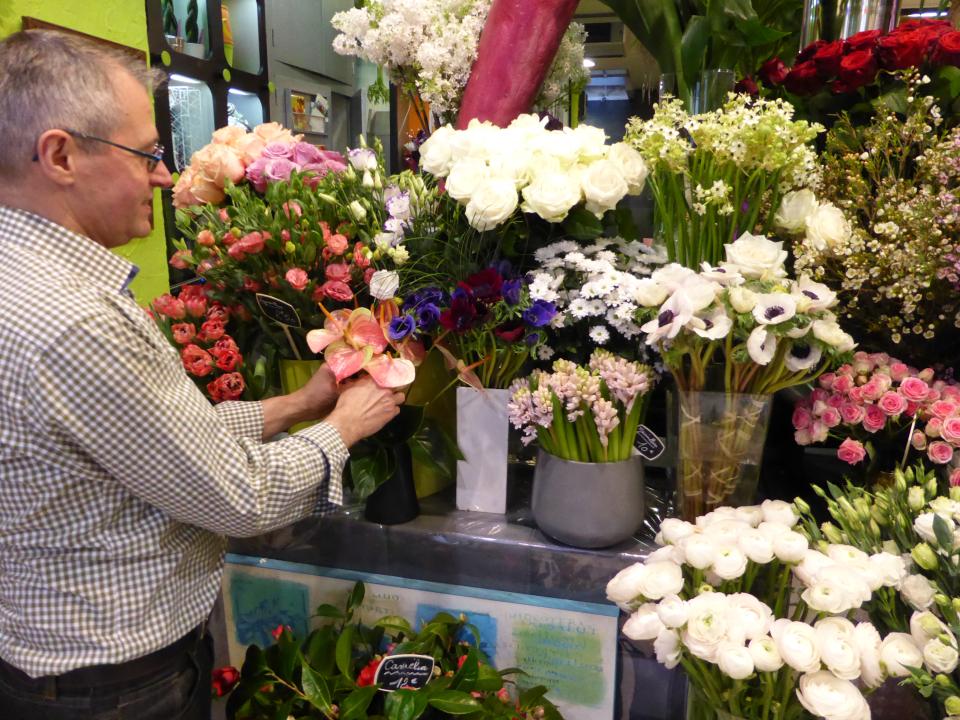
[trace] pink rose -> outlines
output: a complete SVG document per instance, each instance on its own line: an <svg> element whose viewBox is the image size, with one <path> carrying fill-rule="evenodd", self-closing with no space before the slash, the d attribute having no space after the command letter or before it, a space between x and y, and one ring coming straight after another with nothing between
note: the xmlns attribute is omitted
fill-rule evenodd
<svg viewBox="0 0 960 720"><path fill-rule="evenodd" d="M258 281L254 279L246 276L243 280L243 288L245 291L252 292L256 293L262 291L262 284Z"/></svg>
<svg viewBox="0 0 960 720"><path fill-rule="evenodd" d="M940 432L942 439L954 445L960 445L960 417L956 416L952 416L943 420Z"/></svg>
<svg viewBox="0 0 960 720"><path fill-rule="evenodd" d="M911 444L916 450L921 451L925 450L927 446L927 437L923 431L915 431L911 437Z"/></svg>
<svg viewBox="0 0 960 720"><path fill-rule="evenodd" d="M369 285L371 281L372 277L376 271L374 267L368 267L364 272L363 280L365 284Z"/></svg>
<svg viewBox="0 0 960 720"><path fill-rule="evenodd" d="M285 159L293 162L293 145L283 142L268 142L263 149L261 157L269 159Z"/></svg>
<svg viewBox="0 0 960 720"><path fill-rule="evenodd" d="M211 143L202 148L191 156L190 166L197 176L202 176L219 188L223 188L227 180L236 183L243 179L245 169L243 160L233 148L227 145L216 143Z"/></svg>
<svg viewBox="0 0 960 720"><path fill-rule="evenodd" d="M275 122L268 122L259 125L253 129L252 133L266 144L271 142L292 143L298 142L302 139L302 135L294 135L279 123Z"/></svg>
<svg viewBox="0 0 960 720"><path fill-rule="evenodd" d="M830 396L827 400L827 405L833 408L839 408L845 401L844 395L839 394L835 394Z"/></svg>
<svg viewBox="0 0 960 720"><path fill-rule="evenodd" d="M868 382L861 387L861 390L864 398L869 400L876 401L881 397L884 391L880 383L877 378L871 378Z"/></svg>
<svg viewBox="0 0 960 720"><path fill-rule="evenodd" d="M876 353L872 353L869 355L870 359L875 365L877 367L884 367L889 365L891 359L888 353L878 352Z"/></svg>
<svg viewBox="0 0 960 720"><path fill-rule="evenodd" d="M910 368L905 364L901 362L893 362L890 366L890 372L891 378L895 381L900 382L910 374Z"/></svg>
<svg viewBox="0 0 960 720"><path fill-rule="evenodd" d="M870 433L874 433L883 428L886 422L886 416L878 406L874 405L868 405L865 410L865 415L861 425Z"/></svg>
<svg viewBox="0 0 960 720"><path fill-rule="evenodd" d="M333 263L326 266L325 271L326 278L332 281L349 282L351 271L350 266L344 263Z"/></svg>
<svg viewBox="0 0 960 720"><path fill-rule="evenodd" d="M946 464L953 458L953 448L947 443L939 440L931 443L927 449L927 455L930 460L936 464Z"/></svg>
<svg viewBox="0 0 960 720"><path fill-rule="evenodd" d="M879 407L887 416L897 416L903 413L907 407L907 400L901 395L893 391L888 391L883 394L879 401Z"/></svg>
<svg viewBox="0 0 960 720"><path fill-rule="evenodd" d="M818 401L825 401L829 397L830 393L826 390L822 388L816 388L811 392L810 399L811 403L814 403Z"/></svg>
<svg viewBox="0 0 960 720"><path fill-rule="evenodd" d="M214 143L223 144L228 145L235 148L246 135L247 131L242 127L233 125L229 125L218 129L213 134L212 139Z"/></svg>
<svg viewBox="0 0 960 720"><path fill-rule="evenodd" d="M812 416L809 410L805 407L799 405L793 410L792 420L795 430L803 430L809 428L812 422Z"/></svg>
<svg viewBox="0 0 960 720"><path fill-rule="evenodd" d="M829 435L829 428L823 422L815 421L814 422L810 429L811 437L814 442L825 442Z"/></svg>
<svg viewBox="0 0 960 720"><path fill-rule="evenodd" d="M864 418L865 412L862 406L852 403L844 403L840 408L841 417L845 423L852 425L859 424Z"/></svg>
<svg viewBox="0 0 960 720"><path fill-rule="evenodd" d="M866 452L862 443L851 438L847 438L841 444L838 450L838 458L852 465L859 463L865 458Z"/></svg>
<svg viewBox="0 0 960 720"><path fill-rule="evenodd" d="M853 387L848 391L848 396L851 401L857 403L863 403L865 399L863 396L862 389L858 387Z"/></svg>
<svg viewBox="0 0 960 720"><path fill-rule="evenodd" d="M810 445L813 441L809 429L805 428L804 429L800 429L795 432L795 441L798 445L803 446Z"/></svg>
<svg viewBox="0 0 960 720"><path fill-rule="evenodd" d="M948 417L958 410L959 405L951 400L939 400L934 402L929 406L932 414L943 419Z"/></svg>
<svg viewBox="0 0 960 720"><path fill-rule="evenodd" d="M942 419L935 417L929 420L924 430L927 436L933 438L941 437Z"/></svg>
<svg viewBox="0 0 960 720"><path fill-rule="evenodd" d="M326 240L327 247L333 255L342 255L347 251L349 244L348 238L344 235L339 233L331 234Z"/></svg>
<svg viewBox="0 0 960 720"><path fill-rule="evenodd" d="M322 294L334 300L343 301L347 301L353 298L353 293L349 286L340 281L326 281L319 289Z"/></svg>
<svg viewBox="0 0 960 720"><path fill-rule="evenodd" d="M833 385L837 377L835 373L828 372L821 375L819 379L819 383L820 387L829 390L834 390Z"/></svg>
<svg viewBox="0 0 960 720"><path fill-rule="evenodd" d="M823 412L820 418L824 425L825 425L829 428L833 428L840 424L841 420L840 412L836 408L830 407Z"/></svg>
<svg viewBox="0 0 960 720"><path fill-rule="evenodd" d="M874 364L868 354L862 351L859 351L854 354L853 365L853 371L857 374L866 374L871 372L874 368Z"/></svg>
<svg viewBox="0 0 960 720"><path fill-rule="evenodd" d="M873 379L884 393L888 391L892 385L893 382L889 374L879 372L874 374Z"/></svg>
<svg viewBox="0 0 960 720"><path fill-rule="evenodd" d="M960 486L960 468L952 470L949 476L949 483L950 487L955 487Z"/></svg>
<svg viewBox="0 0 960 720"><path fill-rule="evenodd" d="M307 274L303 269L297 268L292 268L285 273L285 278L292 288L298 291L303 291L309 282L309 278Z"/></svg>
<svg viewBox="0 0 960 720"><path fill-rule="evenodd" d="M212 232L208 229L204 229L197 234L196 241L199 245L206 247L213 247L216 243L216 239Z"/></svg>
<svg viewBox="0 0 960 720"><path fill-rule="evenodd" d="M291 158L298 166L304 166L313 163L323 163L325 159L323 152L316 146L311 143L305 142L300 142L293 146L291 154Z"/></svg>
<svg viewBox="0 0 960 720"><path fill-rule="evenodd" d="M899 391L906 399L914 401L923 401L926 397L929 390L929 385L923 380L918 377L908 377L903 379L899 387Z"/></svg>
<svg viewBox="0 0 960 720"><path fill-rule="evenodd" d="M853 387L853 379L848 375L838 375L833 384L833 391L839 393L848 393Z"/></svg>

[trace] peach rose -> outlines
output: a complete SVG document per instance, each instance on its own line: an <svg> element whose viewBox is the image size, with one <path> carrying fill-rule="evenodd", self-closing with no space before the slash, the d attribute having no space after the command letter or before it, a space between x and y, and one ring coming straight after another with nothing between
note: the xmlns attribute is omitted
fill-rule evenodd
<svg viewBox="0 0 960 720"><path fill-rule="evenodd" d="M216 130L213 134L212 139L213 143L222 144L227 145L235 149L240 145L248 133L243 127L237 126L229 125Z"/></svg>
<svg viewBox="0 0 960 720"><path fill-rule="evenodd" d="M227 179L235 183L240 181L245 176L245 165L239 153L231 147L226 145L211 143L195 153L191 158L191 165L196 175L204 177L221 188L225 185Z"/></svg>
<svg viewBox="0 0 960 720"><path fill-rule="evenodd" d="M264 144L274 142L291 143L298 142L302 139L303 135L293 135L292 133L277 122L270 122L261 124L254 128L253 133L255 136L262 140Z"/></svg>

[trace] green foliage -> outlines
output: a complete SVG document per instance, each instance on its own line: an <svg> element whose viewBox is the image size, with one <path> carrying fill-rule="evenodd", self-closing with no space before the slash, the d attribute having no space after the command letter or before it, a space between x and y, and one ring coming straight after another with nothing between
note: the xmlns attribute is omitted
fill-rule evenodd
<svg viewBox="0 0 960 720"><path fill-rule="evenodd" d="M198 0L189 0L187 7L187 15L184 27L185 41L194 43L199 42L198 15Z"/></svg>
<svg viewBox="0 0 960 720"><path fill-rule="evenodd" d="M356 583L342 610L326 604L316 609L322 623L304 639L298 639L286 627L279 634L275 643L267 648L249 646L240 679L227 700L227 717L231 720L272 720L276 718L336 718L340 720L444 718L523 720L531 717L562 720L560 713L545 696L547 689L540 686L517 692L513 676L521 673L516 668L497 672L475 645L462 639L465 632L479 644L478 631L464 620L441 611L416 632L405 618L387 615L368 626L356 619L364 599L364 584ZM434 677L422 689L382 692L372 682L376 667L385 655L410 653L428 655L435 659Z"/></svg>
<svg viewBox="0 0 960 720"><path fill-rule="evenodd" d="M176 37L178 33L178 27L173 5L173 0L161 0L161 9L163 30L165 35Z"/></svg>

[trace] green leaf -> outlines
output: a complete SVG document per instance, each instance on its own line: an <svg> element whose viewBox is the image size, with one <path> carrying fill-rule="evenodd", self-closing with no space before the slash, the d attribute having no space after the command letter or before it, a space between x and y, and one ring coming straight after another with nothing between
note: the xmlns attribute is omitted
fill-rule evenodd
<svg viewBox="0 0 960 720"><path fill-rule="evenodd" d="M347 602L346 613L348 617L352 617L353 613L361 606L365 595L365 587L363 581L357 581L352 589Z"/></svg>
<svg viewBox="0 0 960 720"><path fill-rule="evenodd" d="M362 720L367 717L367 709L379 689L376 685L371 685L353 690L340 704L340 712L339 716L340 720Z"/></svg>
<svg viewBox="0 0 960 720"><path fill-rule="evenodd" d="M337 619L342 619L344 615L343 611L336 607L330 604L323 604L318 606L314 614L314 617L323 617Z"/></svg>
<svg viewBox="0 0 960 720"><path fill-rule="evenodd" d="M450 688L469 692L473 690L479 675L479 666L476 649L472 647L468 650L466 658L459 667L451 681Z"/></svg>
<svg viewBox="0 0 960 720"><path fill-rule="evenodd" d="M330 687L328 681L318 673L305 661L302 664L302 684L304 693L311 704L318 709L329 715L332 709L332 697Z"/></svg>
<svg viewBox="0 0 960 720"><path fill-rule="evenodd" d="M953 547L953 532L944 519L939 514L934 514L933 527L937 542L940 548L944 550L949 554Z"/></svg>
<svg viewBox="0 0 960 720"><path fill-rule="evenodd" d="M414 720L422 715L427 706L428 700L428 693L424 691L400 690L387 694L384 706L385 715L391 720Z"/></svg>
<svg viewBox="0 0 960 720"><path fill-rule="evenodd" d="M335 664L336 632L333 627L329 625L312 632L306 645L305 658L317 671L326 676L333 675Z"/></svg>
<svg viewBox="0 0 960 720"><path fill-rule="evenodd" d="M521 692L518 698L521 707L528 707L532 704L535 703L545 696L549 689L544 686L534 686Z"/></svg>
<svg viewBox="0 0 960 720"><path fill-rule="evenodd" d="M375 627L381 627L385 630L393 632L395 634L403 633L407 637L413 635L413 630L409 622L405 618L398 616L384 616L375 622Z"/></svg>
<svg viewBox="0 0 960 720"><path fill-rule="evenodd" d="M715 7L719 9L722 14L738 22L747 22L751 20L756 20L757 16L752 4L751 0L724 0L721 2L714 0L708 4L711 10Z"/></svg>
<svg viewBox="0 0 960 720"><path fill-rule="evenodd" d="M432 696L429 700L429 705L443 712L453 715L465 715L477 711L482 706L469 693L453 690L443 690Z"/></svg>
<svg viewBox="0 0 960 720"><path fill-rule="evenodd" d="M353 646L353 638L355 629L353 625L347 625L344 628L337 642L336 649L336 665L342 675L352 679L352 672L351 665Z"/></svg>
<svg viewBox="0 0 960 720"><path fill-rule="evenodd" d="M503 679L498 671L490 665L484 663L478 665L478 677L474 689L479 691L490 692L494 692L503 687Z"/></svg>
<svg viewBox="0 0 960 720"><path fill-rule="evenodd" d="M358 500L363 501L388 478L389 460L385 447L376 447L370 453L359 456L352 454L349 463L349 469L353 490Z"/></svg>
<svg viewBox="0 0 960 720"><path fill-rule="evenodd" d="M697 78L706 59L707 46L710 41L711 31L710 24L707 18L702 16L693 16L689 20L681 41L681 53L684 75L688 78Z"/></svg>
<svg viewBox="0 0 960 720"><path fill-rule="evenodd" d="M578 207L570 212L562 224L564 234L565 234L577 240L585 241L592 240L601 235L603 229L601 221L595 215L584 208Z"/></svg>
<svg viewBox="0 0 960 720"><path fill-rule="evenodd" d="M838 500L842 497L845 497L845 495L839 486L838 486L833 483L828 481L827 484L828 489L831 495L834 500Z"/></svg>
<svg viewBox="0 0 960 720"><path fill-rule="evenodd" d="M772 44L790 35L790 32L784 31L765 25L757 18L753 18L737 25L737 30L744 40L744 45L748 47L759 47Z"/></svg>

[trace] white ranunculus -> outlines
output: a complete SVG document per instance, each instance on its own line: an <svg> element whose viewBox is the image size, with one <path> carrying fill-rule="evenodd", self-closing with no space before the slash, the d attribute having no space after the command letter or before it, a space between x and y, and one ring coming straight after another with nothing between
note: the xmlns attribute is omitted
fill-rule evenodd
<svg viewBox="0 0 960 720"><path fill-rule="evenodd" d="M829 616L816 621L814 625L815 632L817 636L818 646L822 647L824 643L828 642L834 638L840 638L851 642L854 640L855 628L853 623L845 618Z"/></svg>
<svg viewBox="0 0 960 720"><path fill-rule="evenodd" d="M780 500L766 500L760 505L764 521L778 523L792 528L800 520L792 503Z"/></svg>
<svg viewBox="0 0 960 720"><path fill-rule="evenodd" d="M772 241L762 236L755 236L745 231L735 242L725 245L727 263L734 266L744 277L768 280L783 277L787 274L784 267L788 254L782 247L783 243Z"/></svg>
<svg viewBox="0 0 960 720"><path fill-rule="evenodd" d="M747 344L747 349L751 360L759 365L764 366L770 363L776 352L777 340L776 336L768 332L765 326L759 325L753 329L748 337Z"/></svg>
<svg viewBox="0 0 960 720"><path fill-rule="evenodd" d="M735 508L735 515L736 519L749 525L754 529L764 520L761 505L752 505L750 506L743 506Z"/></svg>
<svg viewBox="0 0 960 720"><path fill-rule="evenodd" d="M771 540L771 542L788 533L792 532L791 528L781 523L774 522L762 521L755 528L766 537Z"/></svg>
<svg viewBox="0 0 960 720"><path fill-rule="evenodd" d="M666 561L676 564L682 564L684 560L682 550L681 552L678 547L668 545L659 548L646 557L646 563L662 562Z"/></svg>
<svg viewBox="0 0 960 720"><path fill-rule="evenodd" d="M766 564L772 561L774 555L773 542L761 532L755 529L750 529L742 533L738 541L739 547L750 560L759 564Z"/></svg>
<svg viewBox="0 0 960 720"><path fill-rule="evenodd" d="M861 678L866 686L872 688L878 687L887 679L880 664L880 651L882 640L876 628L870 622L861 622L854 628L854 641L860 654L861 670Z"/></svg>
<svg viewBox="0 0 960 720"><path fill-rule="evenodd" d="M833 618L833 620L844 620L843 624L820 621L815 625L815 632L822 662L838 677L849 680L853 680L859 677L861 672L860 653L854 636L855 630L853 624L842 618Z"/></svg>
<svg viewBox="0 0 960 720"><path fill-rule="evenodd" d="M666 518L661 522L660 529L664 542L671 545L677 544L680 540L693 534L696 532L696 528L692 523L676 518Z"/></svg>
<svg viewBox="0 0 960 720"><path fill-rule="evenodd" d="M785 663L796 670L803 672L812 672L820 668L820 655L814 628L805 623L788 621L788 624L778 627L775 637L778 650Z"/></svg>
<svg viewBox="0 0 960 720"><path fill-rule="evenodd" d="M818 580L805 589L801 595L802 599L806 602L809 607L820 612L843 613L859 605L846 591L843 585L827 581Z"/></svg>
<svg viewBox="0 0 960 720"><path fill-rule="evenodd" d="M388 300L395 297L399 287L399 276L396 271L378 270L371 275L369 286L369 291L372 296L379 300Z"/></svg>
<svg viewBox="0 0 960 720"><path fill-rule="evenodd" d="M473 193L466 207L465 214L470 225L476 229L482 231L494 229L509 217L517 209L518 197L514 184L510 180L498 179L488 179L480 184Z"/></svg>
<svg viewBox="0 0 960 720"><path fill-rule="evenodd" d="M818 202L812 190L805 188L800 190L789 192L784 195L773 221L780 227L792 233L802 233L806 228L807 218L818 208Z"/></svg>
<svg viewBox="0 0 960 720"><path fill-rule="evenodd" d="M933 673L952 673L958 664L958 652L956 647L945 644L938 639L932 639L925 644L922 651L924 662L929 671Z"/></svg>
<svg viewBox="0 0 960 720"><path fill-rule="evenodd" d="M820 670L802 675L796 693L801 703L812 715L830 720L867 720L871 717L870 710L862 694L852 682L837 677L829 671Z"/></svg>
<svg viewBox="0 0 960 720"><path fill-rule="evenodd" d="M438 177L445 177L450 169L452 158L450 141L455 131L451 126L446 125L435 130L419 148L420 158L419 164L422 169Z"/></svg>
<svg viewBox="0 0 960 720"><path fill-rule="evenodd" d="M626 611L630 611L629 604L640 594L641 580L648 573L644 563L637 562L623 569L608 582L606 589L607 599L616 604Z"/></svg>
<svg viewBox="0 0 960 720"><path fill-rule="evenodd" d="M448 195L458 201L467 202L489 176L489 171L485 161L475 158L463 158L455 162L452 166L445 182L445 188ZM516 190L511 182L510 187L515 197Z"/></svg>
<svg viewBox="0 0 960 720"><path fill-rule="evenodd" d="M937 591L936 587L925 576L917 574L909 575L902 581L900 590L903 598L910 606L916 610L926 610L933 602L933 598Z"/></svg>
<svg viewBox="0 0 960 720"><path fill-rule="evenodd" d="M840 209L830 204L822 204L806 218L806 235L812 247L819 252L834 253L849 240L851 233L851 226Z"/></svg>
<svg viewBox="0 0 960 720"><path fill-rule="evenodd" d="M748 524L738 519L734 516L728 517L724 517L714 516L708 523L703 526L703 534L707 536L717 545L736 545L741 535L746 531L752 529Z"/></svg>
<svg viewBox="0 0 960 720"><path fill-rule="evenodd" d="M910 673L908 668L920 668L923 664L923 653L908 633L890 633L881 642L880 655L881 664L888 676L899 677L908 677Z"/></svg>
<svg viewBox="0 0 960 720"><path fill-rule="evenodd" d="M717 652L717 664L723 673L733 679L740 680L747 678L754 672L754 662L748 649L742 645L726 642L719 644Z"/></svg>
<svg viewBox="0 0 960 720"><path fill-rule="evenodd" d="M524 200L522 204L523 211L536 214L548 222L553 223L558 223L564 220L571 209L581 201L582 195L579 180L568 173L560 172L537 174L531 183L522 189L521 193Z"/></svg>
<svg viewBox="0 0 960 720"><path fill-rule="evenodd" d="M864 575L864 569L858 566L850 564L839 564L833 563L818 570L811 585L820 584L827 584L843 589L850 601L850 607L854 608L869 600L872 594L871 586Z"/></svg>
<svg viewBox="0 0 960 720"><path fill-rule="evenodd" d="M747 288L741 287L732 287L728 289L727 298L735 311L739 313L751 313L757 302L757 294Z"/></svg>
<svg viewBox="0 0 960 720"><path fill-rule="evenodd" d="M712 565L716 556L716 545L714 540L702 534L695 534L684 538L681 542L686 564L698 569L706 569Z"/></svg>
<svg viewBox="0 0 960 720"><path fill-rule="evenodd" d="M680 566L672 562L646 562L647 572L639 579L640 594L650 600L658 600L664 596L677 594L683 589L683 574Z"/></svg>
<svg viewBox="0 0 960 720"><path fill-rule="evenodd" d="M729 615L729 608L726 596L718 593L703 593L687 601L688 619L682 635L683 644L695 655L710 662L714 662L719 644L726 639L730 628Z"/></svg>
<svg viewBox="0 0 960 720"><path fill-rule="evenodd" d="M607 158L617 166L628 185L628 193L632 195L638 195L643 189L649 170L640 153L626 143L621 142L611 145L608 151Z"/></svg>
<svg viewBox="0 0 960 720"><path fill-rule="evenodd" d="M867 561L869 556L861 550L850 545L849 544L829 544L826 550L826 555L831 559L840 564L855 564Z"/></svg>
<svg viewBox="0 0 960 720"><path fill-rule="evenodd" d="M856 343L850 335L842 330L835 320L815 320L812 324L811 328L815 337L824 343L836 349L840 352L848 352L852 350L856 347Z"/></svg>
<svg viewBox="0 0 960 720"><path fill-rule="evenodd" d="M654 647L657 661L663 665L668 669L672 669L678 665L680 661L682 651L679 633L675 630L664 628L657 636L654 642Z"/></svg>
<svg viewBox="0 0 960 720"><path fill-rule="evenodd" d="M628 185L616 164L609 160L604 159L593 162L580 173L580 182L586 202L586 209L601 218L606 211L614 209L619 201L628 193Z"/></svg>
<svg viewBox="0 0 960 720"><path fill-rule="evenodd" d="M630 286L630 291L634 302L644 307L657 307L663 304L670 293L666 286L651 278L641 278Z"/></svg>
<svg viewBox="0 0 960 720"><path fill-rule="evenodd" d="M730 612L731 622L743 628L744 636L748 639L754 639L766 635L769 631L774 620L771 608L750 593L735 593L727 596Z"/></svg>
<svg viewBox="0 0 960 720"><path fill-rule="evenodd" d="M881 552L870 556L869 562L878 576L882 586L891 587L899 590L903 580L908 575L906 564L902 557L888 552Z"/></svg>
<svg viewBox="0 0 960 720"><path fill-rule="evenodd" d="M686 624L688 616L688 609L686 601L682 600L678 595L668 595L660 600L657 606L658 615L665 626L669 628L679 628Z"/></svg>
<svg viewBox="0 0 960 720"><path fill-rule="evenodd" d="M794 572L804 585L808 587L813 584L821 571L836 564L824 554L818 551L809 548L804 554Z"/></svg>
<svg viewBox="0 0 960 720"><path fill-rule="evenodd" d="M783 661L780 655L775 642L770 636L763 636L750 641L748 648L755 665L756 670L764 672L777 672L783 665Z"/></svg>
<svg viewBox="0 0 960 720"><path fill-rule="evenodd" d="M623 625L623 634L634 640L654 640L664 627L657 614L655 603L646 603L637 608Z"/></svg>
<svg viewBox="0 0 960 720"><path fill-rule="evenodd" d="M745 554L735 545L722 545L717 548L713 563L711 567L712 571L721 578L725 580L733 580L741 577L746 570L748 560Z"/></svg>
<svg viewBox="0 0 960 720"><path fill-rule="evenodd" d="M800 562L804 557L808 551L809 545L806 537L799 533L793 531L789 531L774 538L773 543L773 547L776 557L782 562L793 564Z"/></svg>

